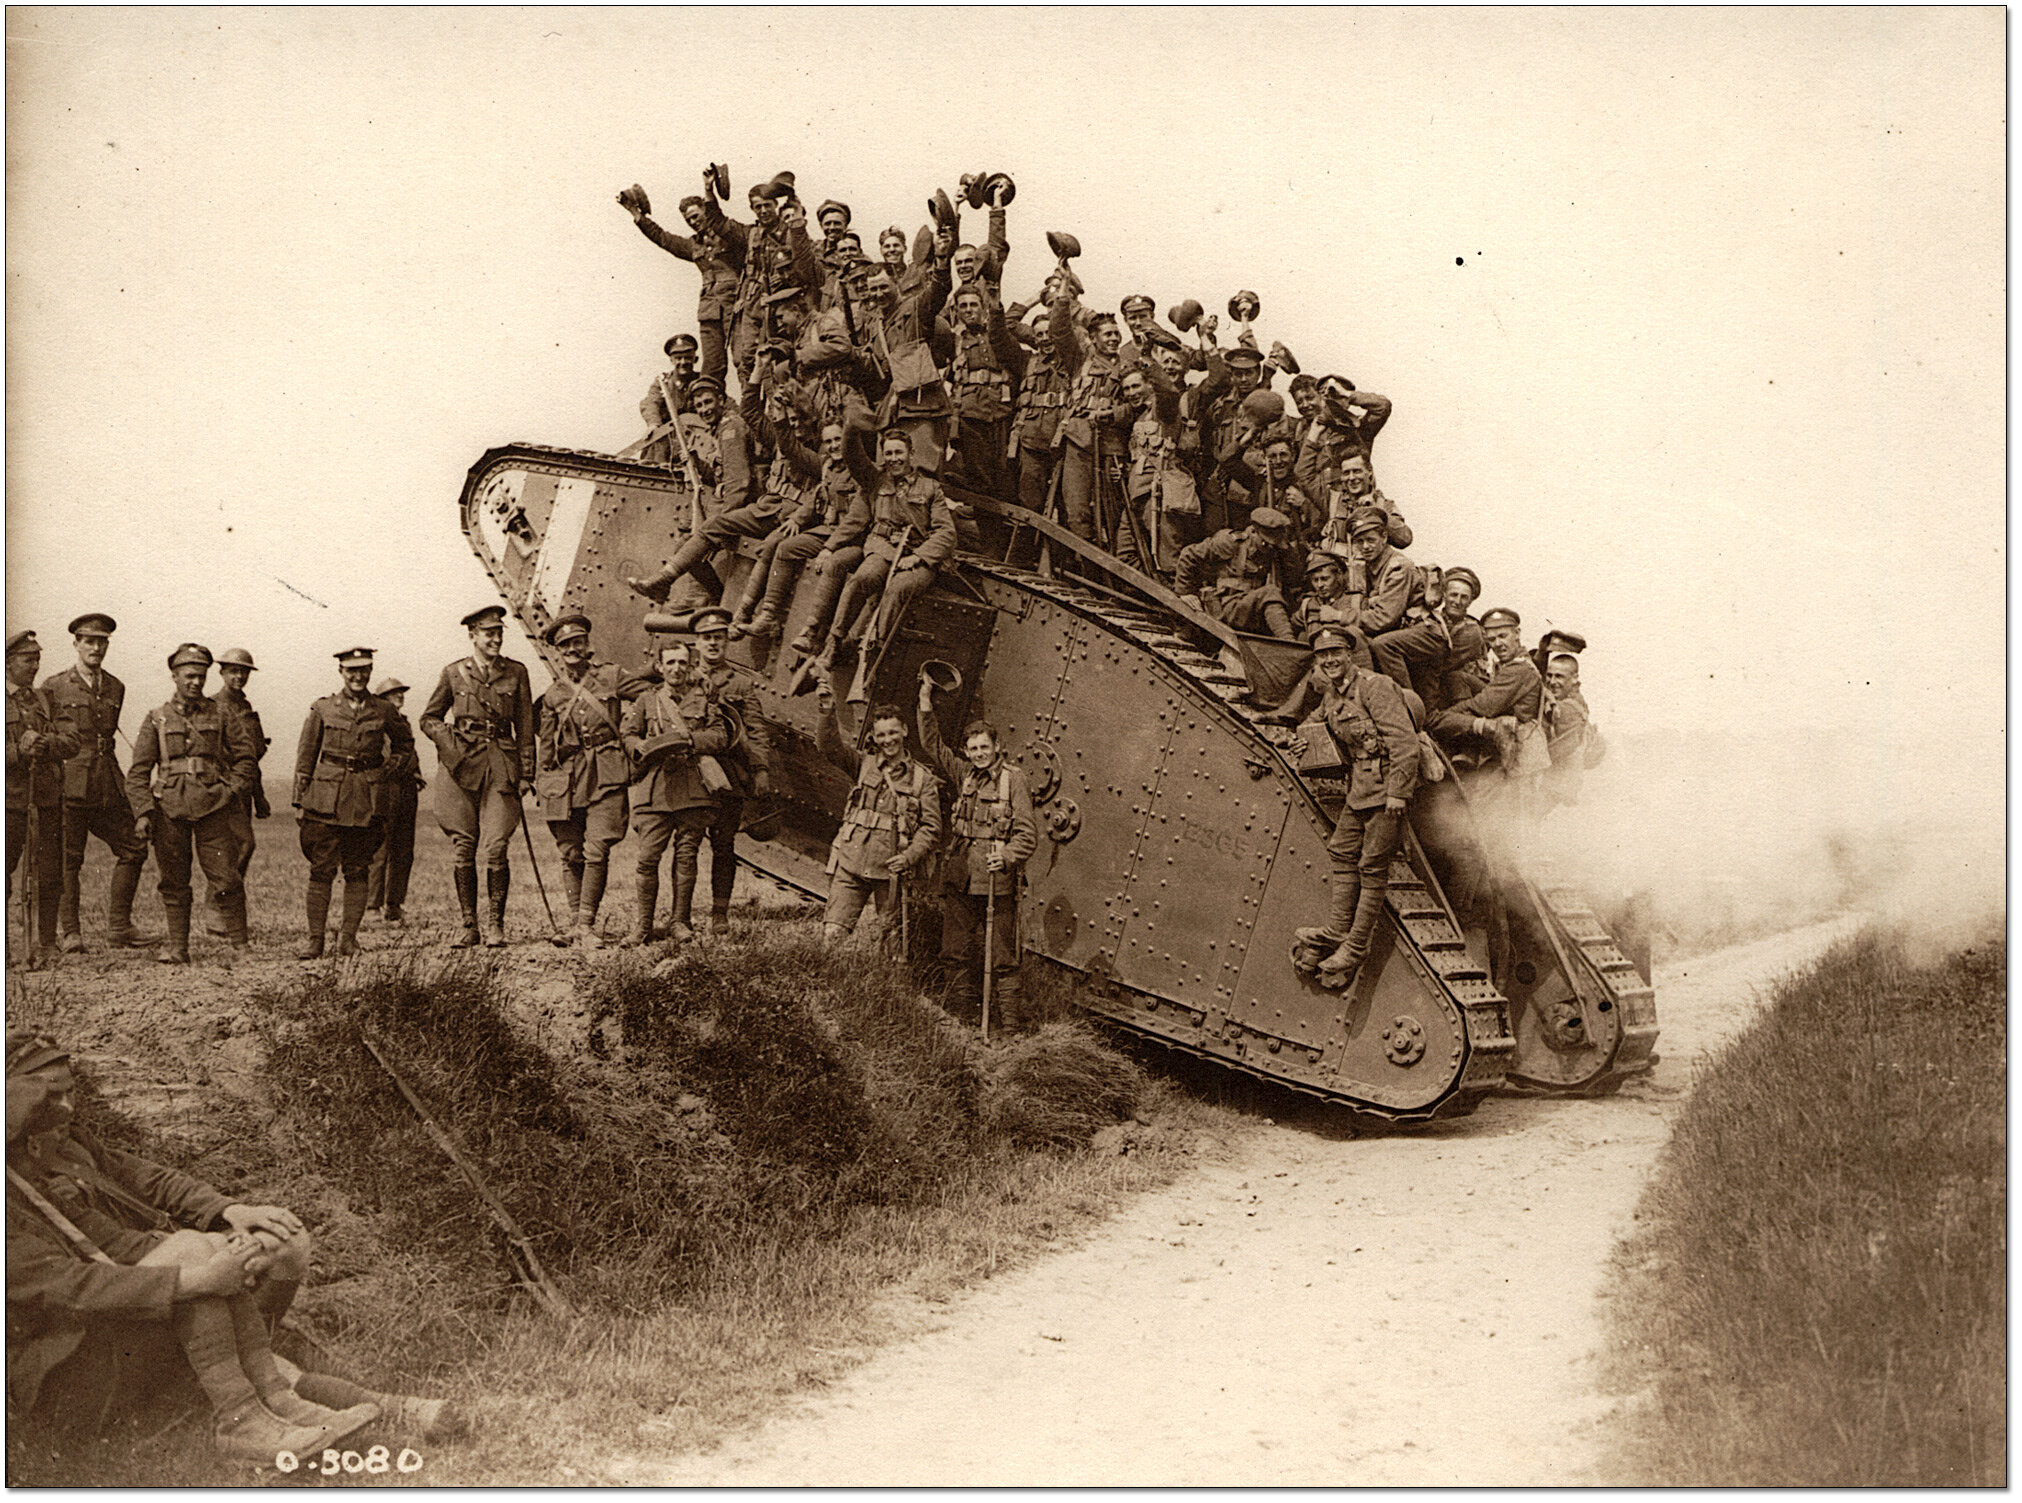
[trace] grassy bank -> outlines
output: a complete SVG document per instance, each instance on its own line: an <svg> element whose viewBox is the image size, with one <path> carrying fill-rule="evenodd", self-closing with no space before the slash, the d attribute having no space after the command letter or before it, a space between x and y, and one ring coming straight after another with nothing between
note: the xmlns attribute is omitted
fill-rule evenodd
<svg viewBox="0 0 2022 1503"><path fill-rule="evenodd" d="M1611 1481L1684 1485L1999 1485L2005 1482L2005 944L2000 938L1921 964L1903 936L1871 932L1841 944L1781 989L1763 1018L1709 1067L1698 1083L1639 1212L1640 1229L1620 1254L1615 1380L1633 1395Z"/></svg>
<svg viewBox="0 0 2022 1503"><path fill-rule="evenodd" d="M289 974L239 1006L259 1051L258 1095L217 1095L214 1109L162 1136L99 1103L89 1109L119 1142L301 1211L319 1237L318 1269L291 1317L301 1356L372 1385L451 1396L475 1418L468 1439L424 1446L426 1466L406 1481L480 1485L586 1482L619 1476L629 1463L700 1446L835 1378L920 1315L920 1303L882 1298L901 1290L934 1302L1092 1226L1121 1196L1171 1180L1214 1140L1202 1130L1233 1119L1180 1098L1077 1025L1058 1020L1025 1042L983 1050L872 952L822 953L802 922L762 923L682 957L625 952L557 957L595 1047L564 1058L530 1046L512 971L483 960L387 955L344 970ZM249 1475L212 1457L203 1417L166 1402L142 1406L99 1437L37 1424L10 1428L9 1481L34 1484L231 1484ZM494 1223L361 1041L378 1041L520 1224L574 1315L550 1314L520 1286Z"/></svg>

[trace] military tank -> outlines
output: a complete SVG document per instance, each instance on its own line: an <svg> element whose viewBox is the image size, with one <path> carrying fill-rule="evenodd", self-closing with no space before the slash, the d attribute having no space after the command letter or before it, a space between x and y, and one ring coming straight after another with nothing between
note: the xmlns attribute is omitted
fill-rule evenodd
<svg viewBox="0 0 2022 1503"><path fill-rule="evenodd" d="M949 485L976 522L969 548L912 607L864 686L863 700L912 706L922 666L939 659L959 669L961 687L936 702L950 744L970 719L988 718L1030 780L1041 836L1014 916L1021 950L1078 974L1087 1010L1140 1036L1395 1124L1463 1115L1498 1087L1599 1095L1650 1065L1658 1028L1648 977L1573 885L1547 870L1503 871L1491 903L1482 894L1487 849L1460 779L1427 785L1392 873L1387 911L1369 957L1347 990L1327 991L1291 964L1295 929L1325 914L1329 865L1325 846L1343 791L1339 781L1302 773L1285 732L1259 719L1298 645L1244 636L1046 518ZM641 603L623 581L658 568L696 501L680 473L618 457L514 443L487 451L470 470L460 500L461 527L529 638L560 672L542 633L560 613L580 609L595 622L601 657L643 664L652 645ZM774 881L818 897L850 781L816 750L817 706L787 649L811 608L808 570L779 637L731 644L774 746L774 802L748 807L739 858ZM717 567L732 602L751 573L758 545L747 543ZM844 735L861 731L862 705L840 706ZM1447 891L1472 872L1471 895Z"/></svg>

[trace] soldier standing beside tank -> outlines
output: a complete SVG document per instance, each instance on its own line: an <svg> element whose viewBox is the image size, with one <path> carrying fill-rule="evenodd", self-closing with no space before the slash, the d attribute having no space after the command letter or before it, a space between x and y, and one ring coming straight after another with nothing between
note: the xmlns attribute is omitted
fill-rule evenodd
<svg viewBox="0 0 2022 1503"><path fill-rule="evenodd" d="M372 689L373 694L391 704L396 714L388 724L386 763L382 776L388 791L388 811L382 840L372 859L367 886L367 912L380 912L387 925L402 926L413 860L419 791L426 786L411 728L404 714L404 699L410 687L396 677L385 677Z"/></svg>
<svg viewBox="0 0 2022 1503"><path fill-rule="evenodd" d="M259 762L271 745L257 711L251 705L244 691L257 666L248 649L231 647L219 655L216 665L221 683L214 700L227 713L244 721ZM258 766L251 791L234 802L231 813L235 838L239 846L238 873L243 888L256 846L254 820L271 818L271 809ZM207 926L212 934L222 935L227 932L227 919L215 891L210 892Z"/></svg>
<svg viewBox="0 0 2022 1503"><path fill-rule="evenodd" d="M622 726L624 742L637 773L630 797L633 834L638 838L635 922L626 943L639 946L652 941L660 882L659 865L671 841L674 846L673 939L683 943L694 938L690 920L701 846L719 815L711 783L728 782L715 758L730 746L727 722L697 678L690 647L670 641L655 654L660 680L625 708ZM705 778L705 758L717 776Z"/></svg>
<svg viewBox="0 0 2022 1503"><path fill-rule="evenodd" d="M1296 936L1302 947L1332 947L1318 965L1320 980L1331 989L1351 982L1368 953L1387 892L1390 864L1400 848L1406 811L1419 781L1419 743L1401 690L1389 678L1359 666L1351 655L1356 643L1352 630L1324 625L1315 638L1315 664L1323 688L1319 720L1305 735L1331 735L1351 772L1343 806L1327 845L1331 863L1331 914L1326 927L1299 929Z"/></svg>
<svg viewBox="0 0 2022 1503"><path fill-rule="evenodd" d="M33 851L24 878L24 950L32 967L51 965L57 956L57 917L62 888L62 763L79 749L76 734L54 719L43 691L34 686L40 663L40 647L32 630L9 635L6 644L7 762L6 860L10 885L25 851Z"/></svg>
<svg viewBox="0 0 2022 1503"><path fill-rule="evenodd" d="M192 851L226 920L228 941L235 952L248 949L246 903L237 863L239 851L232 816L237 801L252 791L259 762L247 726L203 693L214 656L199 644L184 643L167 658L176 694L144 717L134 739L134 755L126 777L126 792L137 829L153 842L168 932L156 960L166 964L187 964L192 900Z"/></svg>
<svg viewBox="0 0 2022 1503"><path fill-rule="evenodd" d="M898 886L934 852L941 835L940 789L931 769L907 755L904 713L895 705L878 705L869 710L872 755L844 745L838 730L832 686L824 679L818 689L818 745L824 757L855 779L828 860L830 887L823 919L824 944L844 941L855 928L868 897L887 926L895 919L903 899Z"/></svg>
<svg viewBox="0 0 2022 1503"><path fill-rule="evenodd" d="M79 880L89 836L96 836L110 848L114 862L108 891L107 942L114 948L147 946L153 939L134 930L132 909L149 843L136 829L114 749L125 693L123 682L102 667L116 623L109 615L91 612L69 623L78 661L75 667L53 675L41 685L54 718L78 740L78 752L66 762L63 774L63 882L59 913L60 947L67 952L82 951Z"/></svg>
<svg viewBox="0 0 2022 1503"><path fill-rule="evenodd" d="M388 751L396 761L414 750L404 718L390 702L368 692L374 650L357 646L335 655L343 685L341 692L315 700L306 717L298 744L292 799L299 816L301 849L311 865L306 900L307 935L296 957L307 962L322 957L334 882L341 868L344 886L337 955L357 954L356 934L367 906L370 864L382 841L394 791L388 780Z"/></svg>
<svg viewBox="0 0 2022 1503"><path fill-rule="evenodd" d="M727 933L730 927L728 913L736 878L735 839L741 827L746 798L767 795L771 788L771 745L757 705L740 674L727 661L730 612L714 607L697 613L690 622L696 643L696 682L723 717L732 740L721 762L731 786L716 793L716 816L709 829L711 856L711 934Z"/></svg>
<svg viewBox="0 0 2022 1503"><path fill-rule="evenodd" d="M436 747L442 775L436 779L435 814L453 849L453 874L463 929L451 947L504 946L504 923L510 880L510 839L523 817L521 795L534 778L536 725L530 681L524 665L502 655L505 609L493 604L462 617L473 647L473 655L446 666L420 717L420 728ZM485 924L480 932L477 869L481 862L486 874Z"/></svg>
<svg viewBox="0 0 2022 1503"><path fill-rule="evenodd" d="M981 1002L981 964L991 968L995 1001L1006 1028L1017 1029L1026 1023L1017 938L1019 887L1023 865L1036 852L1038 832L1026 777L1002 752L994 727L978 720L965 730L963 757L945 746L933 705L934 684L922 675L918 701L918 730L924 757L956 791L941 862L942 906L942 958L952 966L952 1001L961 1006Z"/></svg>
<svg viewBox="0 0 2022 1503"><path fill-rule="evenodd" d="M610 851L624 837L628 813L626 795L632 768L622 740L623 701L619 668L593 660L590 620L577 612L557 618L546 635L563 657L563 672L539 699L537 794L562 860L576 944L598 948L597 916L606 889Z"/></svg>

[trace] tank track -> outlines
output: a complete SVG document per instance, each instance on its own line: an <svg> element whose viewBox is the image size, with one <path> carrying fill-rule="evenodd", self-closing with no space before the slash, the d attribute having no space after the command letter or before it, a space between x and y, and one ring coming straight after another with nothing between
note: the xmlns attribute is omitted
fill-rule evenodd
<svg viewBox="0 0 2022 1503"><path fill-rule="evenodd" d="M1529 884L1545 922L1555 925L1577 972L1574 983L1586 1005L1612 1017L1617 1041L1602 1070L1580 1082L1569 1084L1535 1080L1512 1074L1509 1085L1525 1092L1595 1096L1610 1094L1631 1078L1653 1068L1658 1028L1653 985L1630 961L1579 890L1544 866Z"/></svg>

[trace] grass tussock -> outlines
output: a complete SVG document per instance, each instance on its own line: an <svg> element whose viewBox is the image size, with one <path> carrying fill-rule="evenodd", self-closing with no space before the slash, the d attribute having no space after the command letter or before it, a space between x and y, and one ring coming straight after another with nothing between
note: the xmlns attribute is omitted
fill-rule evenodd
<svg viewBox="0 0 2022 1503"><path fill-rule="evenodd" d="M1640 1392L1620 1441L1621 1481L1700 1485L2002 1485L2005 1481L2005 943L1998 937L1931 964L1917 964L1902 937L1870 932L1834 947L1814 969L1787 982L1764 1017L1713 1064L1698 1084L1638 1215L1644 1226L1622 1252L1624 1297L1617 1303L1621 1386Z"/></svg>

